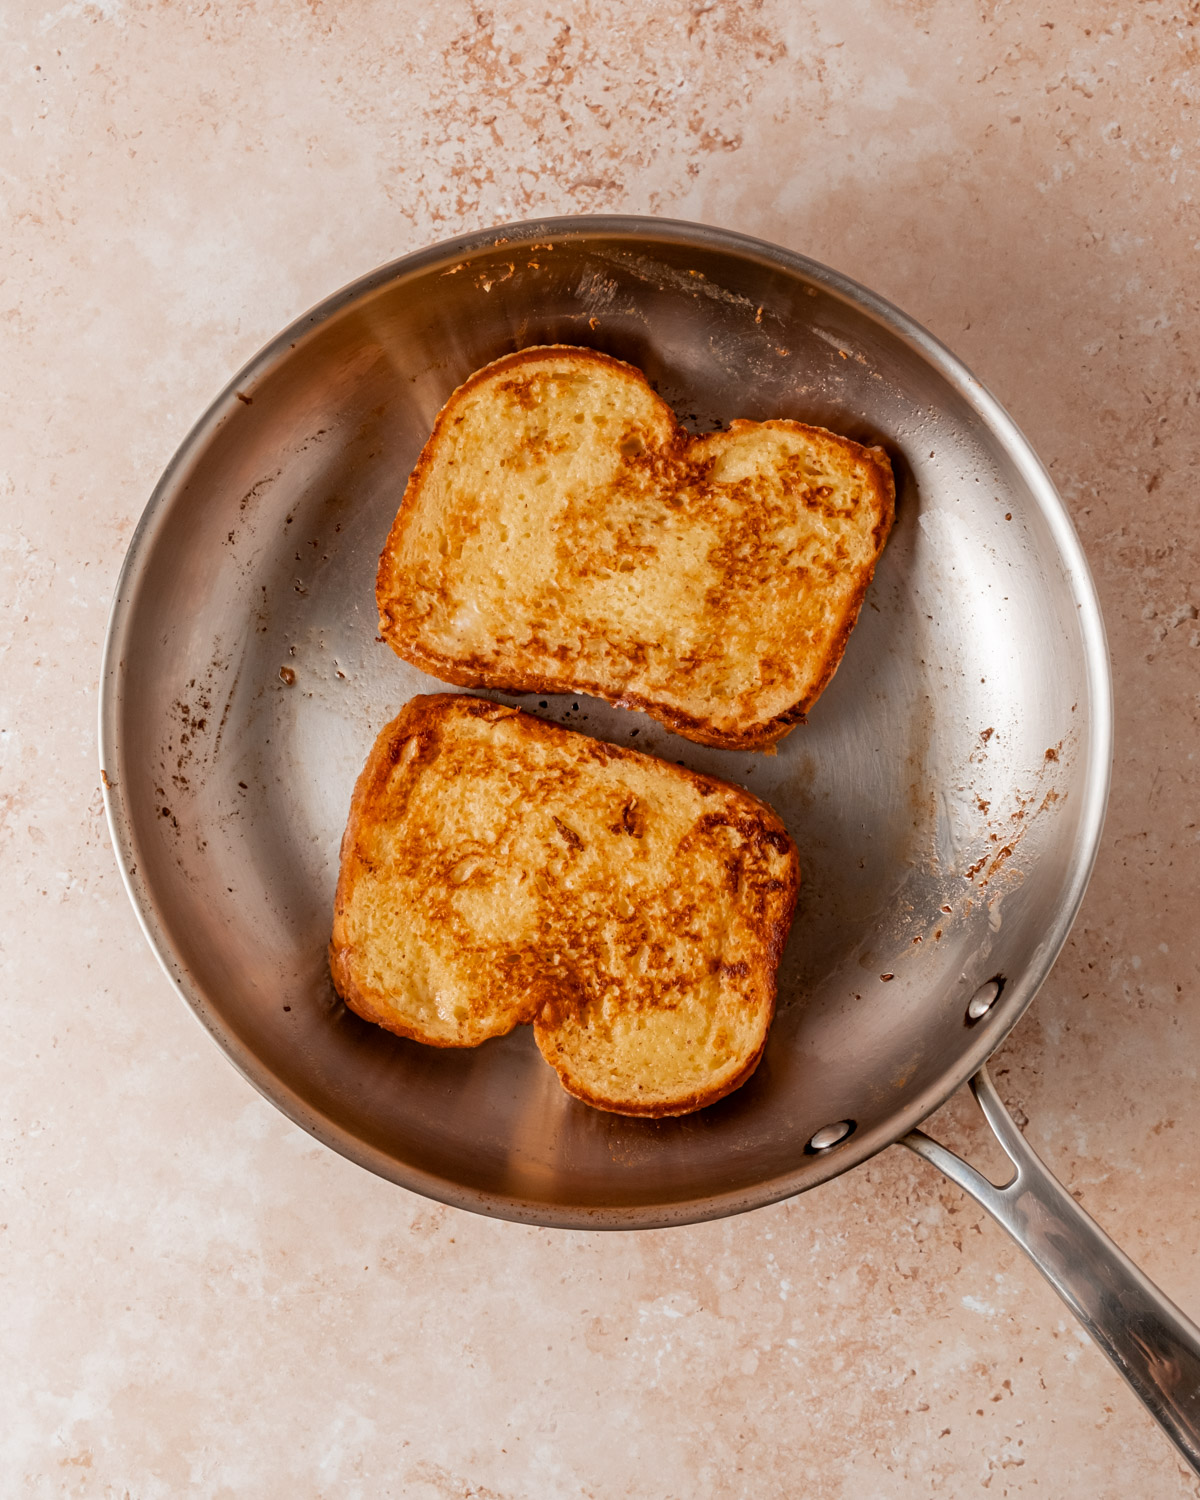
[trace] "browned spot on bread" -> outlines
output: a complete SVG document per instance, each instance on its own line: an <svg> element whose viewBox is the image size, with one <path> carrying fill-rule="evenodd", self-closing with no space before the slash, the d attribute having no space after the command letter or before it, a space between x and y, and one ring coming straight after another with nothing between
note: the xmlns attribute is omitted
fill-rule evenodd
<svg viewBox="0 0 1200 1500"><path fill-rule="evenodd" d="M571 849L583 849L583 841L577 833L555 815L553 821L557 830Z"/></svg>
<svg viewBox="0 0 1200 1500"><path fill-rule="evenodd" d="M640 837L644 830L644 813L639 807L637 797L631 794L624 803L618 823L610 825L611 831L616 832L621 831L633 837Z"/></svg>

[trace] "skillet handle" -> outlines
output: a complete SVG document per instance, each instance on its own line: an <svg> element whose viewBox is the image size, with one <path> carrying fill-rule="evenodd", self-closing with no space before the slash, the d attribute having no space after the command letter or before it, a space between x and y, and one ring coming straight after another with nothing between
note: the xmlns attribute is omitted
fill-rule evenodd
<svg viewBox="0 0 1200 1500"><path fill-rule="evenodd" d="M1024 1138L1001 1101L985 1067L969 1083L987 1121L1016 1170L1008 1184L998 1188L974 1168L920 1130L913 1130L899 1141L970 1193L1023 1248L1166 1432L1191 1468L1200 1475L1200 1329L1150 1282L1055 1179Z"/></svg>

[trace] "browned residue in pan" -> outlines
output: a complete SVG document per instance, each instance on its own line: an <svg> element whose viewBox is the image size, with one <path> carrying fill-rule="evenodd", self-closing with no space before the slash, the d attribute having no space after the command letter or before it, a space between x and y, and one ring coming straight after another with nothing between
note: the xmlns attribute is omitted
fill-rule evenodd
<svg viewBox="0 0 1200 1500"><path fill-rule="evenodd" d="M966 869L965 877L984 888L1009 864L1037 816L1061 800L1062 794L1053 785L1043 791L1040 784L1027 793L1016 791L1013 800L1016 806L1005 816L998 814L989 820L987 840L991 846ZM1060 763L1063 744L1062 740L1046 749L1037 777L1039 783L1044 775ZM987 757L986 745L996 731L990 728L980 733L981 744L970 758L977 763ZM976 795L976 804L986 817L991 810L991 803ZM1020 872L1010 868L1010 872L1020 878Z"/></svg>

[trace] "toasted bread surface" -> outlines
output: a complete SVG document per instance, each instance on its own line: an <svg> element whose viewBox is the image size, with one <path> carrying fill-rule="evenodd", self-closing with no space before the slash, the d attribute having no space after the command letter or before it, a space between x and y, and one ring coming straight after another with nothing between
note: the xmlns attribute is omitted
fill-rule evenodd
<svg viewBox="0 0 1200 1500"><path fill-rule="evenodd" d="M792 917L799 877L795 847L775 813L739 788L541 721L517 710L465 695L416 697L379 735L356 786L343 845L329 960L336 988L355 1012L401 1035L438 1046L471 1046L532 1021L538 1046L569 1092L601 1109L636 1115L679 1115L715 1102L747 1079L760 1058L774 1010L776 970Z"/></svg>
<svg viewBox="0 0 1200 1500"><path fill-rule="evenodd" d="M693 741L731 748L766 748L805 716L837 668L892 523L895 487L886 453L795 421L735 422L724 432L691 438L636 368L589 349L550 345L507 356L484 368L455 391L443 409L412 473L381 557L376 581L381 633L400 656L447 682L524 692L583 692L646 712Z"/></svg>

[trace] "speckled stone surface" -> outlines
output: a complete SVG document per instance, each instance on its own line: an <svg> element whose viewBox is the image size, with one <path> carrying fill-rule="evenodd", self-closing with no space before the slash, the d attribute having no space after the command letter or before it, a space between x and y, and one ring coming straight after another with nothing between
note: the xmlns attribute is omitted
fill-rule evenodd
<svg viewBox="0 0 1200 1500"><path fill-rule="evenodd" d="M3 1176L0 1180L0 1493L26 1497L488 1500L733 1497L1186 1496L1200 1488L1029 1264L961 1193L899 1149L801 1199L728 1222L633 1236L537 1231L445 1210L383 1183L315 1144L245 1085L172 994L128 908L102 821L94 726L102 631L119 563L151 486L191 422L240 362L306 306L374 264L458 231L545 213L634 210L729 225L802 250L873 286L957 350L1016 416L1055 475L1095 571L1110 632L1119 715L1114 791L1097 872L1074 933L1044 992L995 1061L996 1080L1047 1161L1168 1294L1200 1314L1199 1055L1200 734L1200 371L1200 11L1194 3L1012 5L945 0L541 5L439 3L7 3L0 12L0 581L0 810ZM981 1148L972 1104L958 1099L933 1124L950 1145Z"/></svg>

